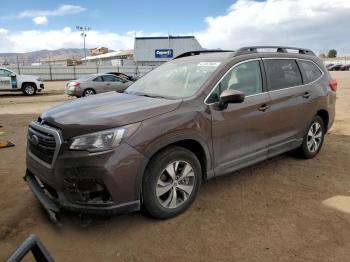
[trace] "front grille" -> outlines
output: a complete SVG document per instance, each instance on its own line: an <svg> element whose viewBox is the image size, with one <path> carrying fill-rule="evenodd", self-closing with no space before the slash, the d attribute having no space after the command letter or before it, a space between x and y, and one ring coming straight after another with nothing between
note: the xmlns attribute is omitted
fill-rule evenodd
<svg viewBox="0 0 350 262"><path fill-rule="evenodd" d="M49 164L51 164L52 163L56 147L56 141L54 135L51 134L37 129L30 126L28 132L28 144L30 152L40 159Z"/></svg>

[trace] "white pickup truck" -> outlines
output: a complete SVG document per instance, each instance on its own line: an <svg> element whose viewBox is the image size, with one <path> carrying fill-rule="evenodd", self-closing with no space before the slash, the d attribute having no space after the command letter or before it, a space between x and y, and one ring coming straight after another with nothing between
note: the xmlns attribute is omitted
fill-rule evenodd
<svg viewBox="0 0 350 262"><path fill-rule="evenodd" d="M41 92L44 88L43 80L39 77L38 76L24 75L17 74L14 72L8 69L0 67L0 91L22 91L24 94L29 96L34 95L38 92Z"/></svg>

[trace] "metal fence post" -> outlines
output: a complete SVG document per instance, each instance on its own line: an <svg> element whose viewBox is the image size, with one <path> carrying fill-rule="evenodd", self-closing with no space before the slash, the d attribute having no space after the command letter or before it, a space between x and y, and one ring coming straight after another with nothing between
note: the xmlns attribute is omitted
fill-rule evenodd
<svg viewBox="0 0 350 262"><path fill-rule="evenodd" d="M50 79L52 82L53 77L52 79L52 72L51 63L51 59L49 55L49 69Z"/></svg>
<svg viewBox="0 0 350 262"><path fill-rule="evenodd" d="M51 82L53 79L52 75L52 71L51 64L49 64L49 70L50 78Z"/></svg>
<svg viewBox="0 0 350 262"><path fill-rule="evenodd" d="M17 64L18 74L20 74L20 69L18 55L17 57Z"/></svg>
<svg viewBox="0 0 350 262"><path fill-rule="evenodd" d="M75 80L76 78L76 67L74 64L73 69L73 76Z"/></svg>

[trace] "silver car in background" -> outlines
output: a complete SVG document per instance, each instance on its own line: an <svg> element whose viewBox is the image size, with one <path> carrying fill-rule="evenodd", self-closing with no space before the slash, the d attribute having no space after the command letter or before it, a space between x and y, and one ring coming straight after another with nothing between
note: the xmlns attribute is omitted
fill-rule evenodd
<svg viewBox="0 0 350 262"><path fill-rule="evenodd" d="M66 87L65 93L71 96L81 97L93 95L99 93L107 92L112 91L122 92L134 82L116 76L111 74L93 74L91 75L87 75L83 76L78 79L67 82Z"/></svg>

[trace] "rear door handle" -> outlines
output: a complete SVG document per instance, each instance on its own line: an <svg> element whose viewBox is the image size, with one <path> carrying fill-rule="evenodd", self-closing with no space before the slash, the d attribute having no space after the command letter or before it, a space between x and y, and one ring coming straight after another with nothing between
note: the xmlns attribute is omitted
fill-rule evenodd
<svg viewBox="0 0 350 262"><path fill-rule="evenodd" d="M305 92L302 96L303 98L307 99L312 95L308 92Z"/></svg>
<svg viewBox="0 0 350 262"><path fill-rule="evenodd" d="M261 105L258 109L259 111L263 111L263 112L270 108L270 106L265 104Z"/></svg>

